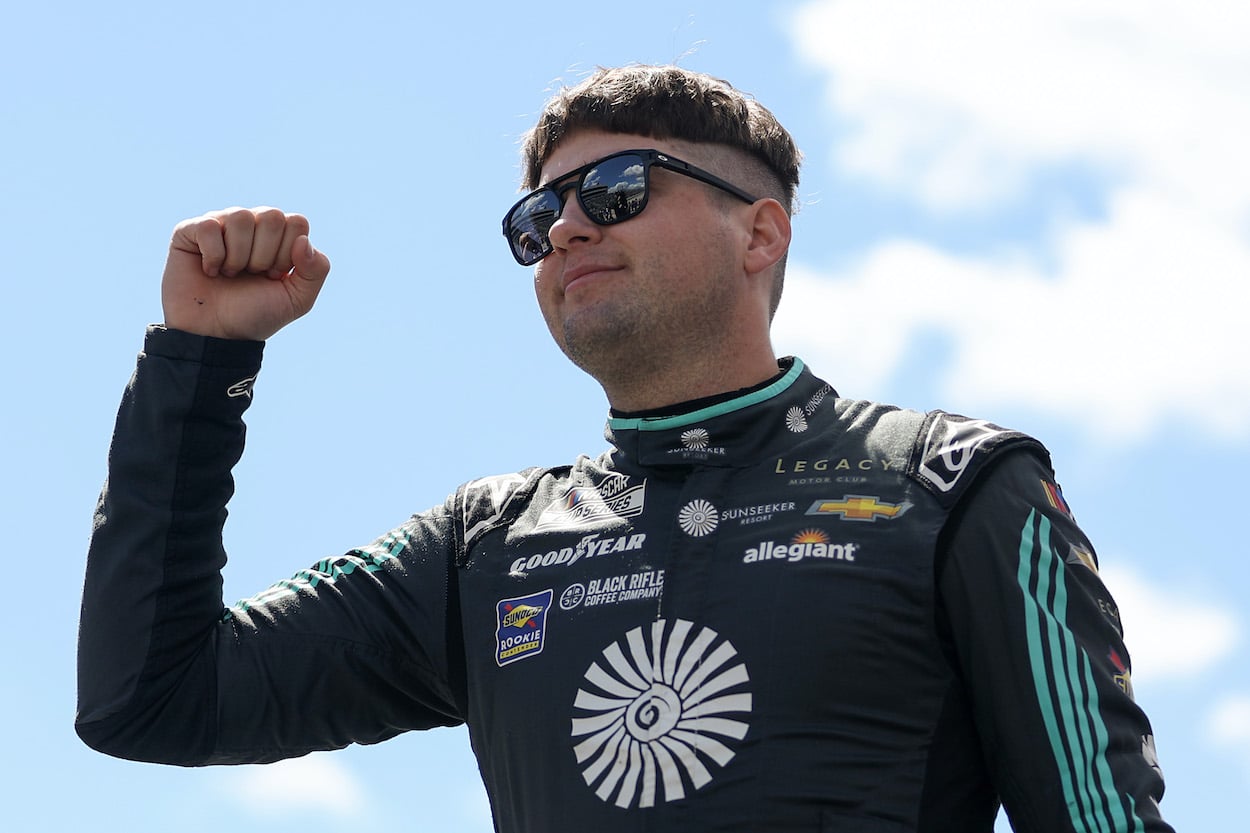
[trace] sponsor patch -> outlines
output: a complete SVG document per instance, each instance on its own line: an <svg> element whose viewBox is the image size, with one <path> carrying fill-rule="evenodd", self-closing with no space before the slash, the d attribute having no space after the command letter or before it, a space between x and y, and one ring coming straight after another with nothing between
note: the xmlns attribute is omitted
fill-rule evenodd
<svg viewBox="0 0 1250 833"><path fill-rule="evenodd" d="M1116 650L1113 648L1109 650L1108 658L1114 667L1113 681L1131 698L1134 698L1131 677L1131 671L1127 663L1120 656Z"/></svg>
<svg viewBox="0 0 1250 833"><path fill-rule="evenodd" d="M572 703L571 747L585 784L598 798L621 809L646 808L682 800L715 780L735 756L738 745L748 734L753 703L750 674L733 644L715 631L684 619L659 619L644 627L634 628L609 645L588 667Z"/></svg>
<svg viewBox="0 0 1250 833"><path fill-rule="evenodd" d="M914 505L909 502L893 503L881 501L877 496L853 495L846 495L838 500L816 500L805 514L818 516L823 515L835 515L849 521L874 522L879 518L892 519L900 517Z"/></svg>
<svg viewBox="0 0 1250 833"><path fill-rule="evenodd" d="M1066 563L1072 565L1081 565L1087 568L1096 574L1099 572L1097 561L1093 552L1089 549L1081 545L1071 544L1065 560Z"/></svg>
<svg viewBox="0 0 1250 833"><path fill-rule="evenodd" d="M526 596L502 600L497 603L497 624L496 637L497 641L496 662L501 666L542 653L545 641L546 617L552 603L554 590L548 590Z"/></svg>
<svg viewBox="0 0 1250 833"><path fill-rule="evenodd" d="M710 436L708 431L703 428L695 428L683 432L680 438L683 446L687 449L700 451L707 450L710 446Z"/></svg>
<svg viewBox="0 0 1250 833"><path fill-rule="evenodd" d="M902 472L906 466L903 462L879 458L844 458L776 459L773 471L774 475L789 475L788 486L804 486L837 484L859 484L868 482L870 474L877 472Z"/></svg>
<svg viewBox="0 0 1250 833"><path fill-rule="evenodd" d="M680 436L681 447L668 449L667 454L676 456L680 459L701 461L728 454L724 446L714 445L708 429L697 427L682 432Z"/></svg>
<svg viewBox="0 0 1250 833"><path fill-rule="evenodd" d="M252 398L256 376L251 376L236 382L228 387L226 392L228 397L233 398L243 397Z"/></svg>
<svg viewBox="0 0 1250 833"><path fill-rule="evenodd" d="M1048 503L1051 507L1059 511L1067 517L1072 518L1072 513L1062 494L1061 488L1055 483L1045 480L1040 481Z"/></svg>
<svg viewBox="0 0 1250 833"><path fill-rule="evenodd" d="M791 406L785 413L785 427L793 433L802 433L808 430L808 419L822 403L833 391L832 387L826 384L813 395L804 406Z"/></svg>
<svg viewBox="0 0 1250 833"><path fill-rule="evenodd" d="M586 588L584 584L577 582L567 587L561 595L559 602L561 609L566 611L574 609L579 606L586 596Z"/></svg>
<svg viewBox="0 0 1250 833"><path fill-rule="evenodd" d="M770 541L763 541L744 551L743 563L756 563L775 560L793 563L810 558L825 559L854 562L859 554L859 544L851 543L832 544L824 530L809 528L796 533L787 544Z"/></svg>
<svg viewBox="0 0 1250 833"><path fill-rule="evenodd" d="M659 569L592 579L586 584L576 583L568 587L561 595L560 605L563 610L570 610L580 606L588 607L615 604L632 601L658 598L662 595L664 579L664 570Z"/></svg>
<svg viewBox="0 0 1250 833"><path fill-rule="evenodd" d="M525 478L518 474L513 473L482 478L469 482L465 487L463 509L463 520L466 531L466 540L472 541L478 533L496 524L502 517L518 487L525 482ZM479 515L479 520L475 523L470 522Z"/></svg>
<svg viewBox="0 0 1250 833"><path fill-rule="evenodd" d="M679 511L678 518L679 525L684 532L693 537L703 537L712 533L717 528L720 518L719 512L713 504L706 500L698 499L688 503Z"/></svg>
<svg viewBox="0 0 1250 833"><path fill-rule="evenodd" d="M646 481L632 486L628 477L614 474L596 485L572 486L545 507L535 525L535 531L572 530L601 525L606 521L614 522L638 516L644 511Z"/></svg>
<svg viewBox="0 0 1250 833"><path fill-rule="evenodd" d="M528 572L536 569L560 565L570 565L582 559L640 550L646 542L646 533L640 533L610 537L600 537L599 532L585 536L574 546L551 550L517 558L510 566L510 573L515 574Z"/></svg>
<svg viewBox="0 0 1250 833"><path fill-rule="evenodd" d="M921 477L941 492L950 492L968 469L978 449L987 442L1009 432L984 420L972 420L948 416L947 418L934 420L926 437L918 472Z"/></svg>
<svg viewBox="0 0 1250 833"><path fill-rule="evenodd" d="M721 521L737 520L740 526L769 521L775 514L796 510L795 502L778 502L769 504L760 504L749 506L732 508L721 511L719 517Z"/></svg>

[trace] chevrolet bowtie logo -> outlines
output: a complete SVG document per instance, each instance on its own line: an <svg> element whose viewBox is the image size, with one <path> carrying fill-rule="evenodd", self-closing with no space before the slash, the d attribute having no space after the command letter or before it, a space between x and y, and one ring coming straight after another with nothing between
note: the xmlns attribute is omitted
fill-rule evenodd
<svg viewBox="0 0 1250 833"><path fill-rule="evenodd" d="M807 510L806 515L841 515L845 520L874 522L879 518L893 519L899 517L913 506L910 502L893 503L883 502L874 496L848 495L839 500L818 500Z"/></svg>

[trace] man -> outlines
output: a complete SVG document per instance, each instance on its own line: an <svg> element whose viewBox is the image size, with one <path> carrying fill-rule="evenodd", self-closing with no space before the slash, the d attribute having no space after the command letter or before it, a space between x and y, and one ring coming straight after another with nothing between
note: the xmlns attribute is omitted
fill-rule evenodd
<svg viewBox="0 0 1250 833"><path fill-rule="evenodd" d="M604 70L552 99L524 146L527 193L506 215L503 230L516 261L534 267L537 301L560 349L602 384L612 407L605 454L571 464L475 480L370 545L322 562L246 602L226 609L220 600L221 532L263 340L311 308L330 264L309 242L306 220L271 209L229 209L179 224L162 284L166 326L152 329L122 405L90 553L81 627L79 733L89 745L118 756L189 765L270 761L423 728L467 723L499 830L990 831L1001 799L1018 831L1168 831L1155 803L1162 793L1149 722L1133 702L1116 607L1098 577L1094 550L1071 518L1040 443L982 421L841 399L797 359L776 360L767 331L780 294L799 159L792 140L767 110L723 82L668 66Z"/></svg>

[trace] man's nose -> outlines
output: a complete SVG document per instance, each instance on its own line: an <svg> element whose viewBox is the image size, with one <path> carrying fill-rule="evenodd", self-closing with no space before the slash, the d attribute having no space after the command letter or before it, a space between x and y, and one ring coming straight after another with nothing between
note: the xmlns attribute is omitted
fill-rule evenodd
<svg viewBox="0 0 1250 833"><path fill-rule="evenodd" d="M549 238L555 248L565 250L579 242L584 243L595 242L601 238L602 227L590 220L583 209L575 193L569 193L563 205L560 216L552 226L548 233Z"/></svg>

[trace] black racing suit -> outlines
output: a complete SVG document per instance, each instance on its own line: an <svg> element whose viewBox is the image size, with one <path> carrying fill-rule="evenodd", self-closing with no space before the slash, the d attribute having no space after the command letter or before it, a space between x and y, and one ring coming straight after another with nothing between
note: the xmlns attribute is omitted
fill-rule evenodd
<svg viewBox="0 0 1250 833"><path fill-rule="evenodd" d="M78 732L92 747L123 757L187 765L270 761L348 744L377 742L407 730L467 723L499 831L990 831L1001 798L1017 831L1168 831L1155 803L1163 791L1148 720L1134 703L1116 606L1099 579L1093 549L1073 520L1038 442L981 421L842 399L794 359L767 385L665 418L610 419L601 457L473 481L370 545L324 561L229 609L221 601L222 528L262 345L209 339L153 328L120 410L90 552L81 623Z"/></svg>

